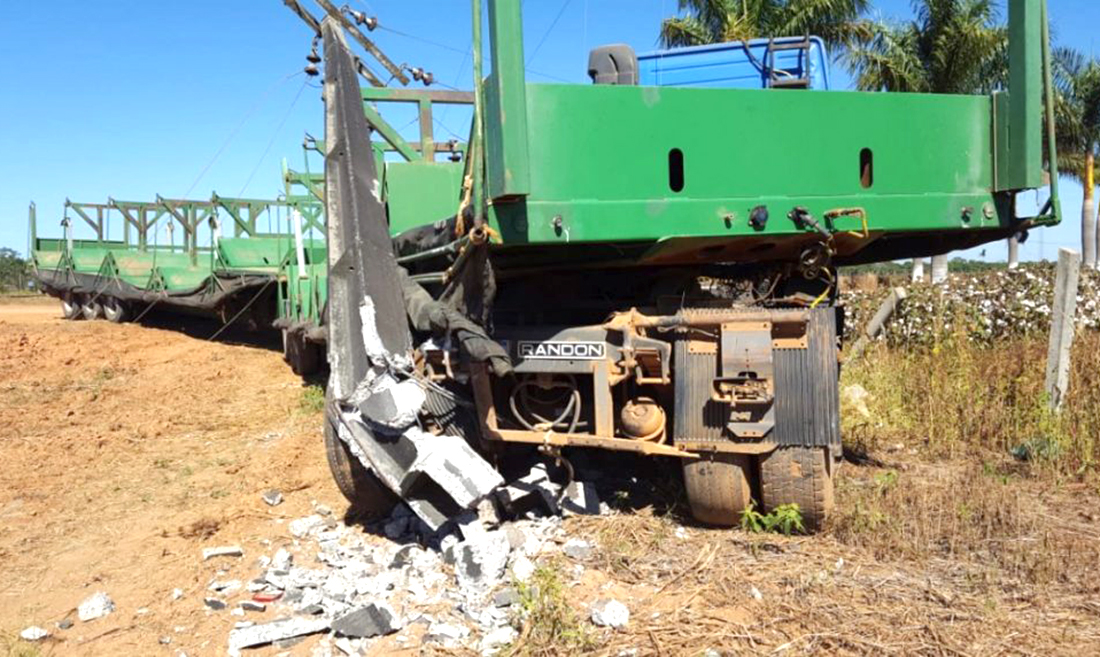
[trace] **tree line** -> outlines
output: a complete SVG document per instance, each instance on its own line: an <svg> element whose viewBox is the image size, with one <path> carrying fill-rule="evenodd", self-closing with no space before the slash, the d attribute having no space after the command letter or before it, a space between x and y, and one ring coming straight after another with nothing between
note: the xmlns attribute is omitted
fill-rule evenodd
<svg viewBox="0 0 1100 657"><path fill-rule="evenodd" d="M987 94L1006 87L1008 68L1007 28L994 0L911 0L913 18L903 21L869 18L870 0L679 0L679 14L662 20L660 39L666 48L781 36L816 35L823 39L833 57L847 67L860 91L876 91L963 94ZM1097 217L1093 194L1095 159L1100 143L1100 63L1070 48L1056 47L1052 63L1059 170L1083 185L1082 234L1083 265L1096 267L1098 247Z"/></svg>

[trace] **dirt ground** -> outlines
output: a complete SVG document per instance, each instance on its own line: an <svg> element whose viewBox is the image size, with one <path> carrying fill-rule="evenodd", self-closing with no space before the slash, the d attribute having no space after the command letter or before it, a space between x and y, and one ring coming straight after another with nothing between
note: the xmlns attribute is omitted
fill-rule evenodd
<svg viewBox="0 0 1100 657"><path fill-rule="evenodd" d="M211 577L247 579L257 573L256 559L289 540L285 524L322 502L341 514L347 507L329 478L318 429L321 418L309 390L284 364L276 345L253 343L238 335L223 343L205 340L217 326L168 318L140 325L63 321L52 300L0 301L0 655L224 655L228 631L238 618L205 609L202 600ZM692 526L680 512L622 503L617 516L567 520L566 530L600 545L579 576L575 565L561 565L578 616L594 594L617 596L631 606L631 624L626 631L600 631L579 641L567 622L549 642L538 627L524 629L518 651L524 654L699 655L710 648L724 654L1100 655L1100 587L1094 579L1100 537L1097 489L1076 484L1050 486L999 462L928 463L900 449L867 466L846 465L837 484L842 514L823 536L790 538ZM105 618L58 631L54 623L74 617L77 604L96 591L109 592L118 610ZM202 547L241 545L244 559L202 561ZM45 626L54 636L35 647L13 639L27 625ZM282 506L267 507L260 494L273 487L284 493ZM308 639L287 653L309 655L318 641ZM378 643L371 654L390 654L394 644ZM275 654L272 647L249 654Z"/></svg>
<svg viewBox="0 0 1100 657"><path fill-rule="evenodd" d="M222 563L201 561L203 546L242 545L246 558L268 551L270 540L286 534L272 525L309 513L314 500L342 510L342 499L328 477L315 409L303 406L303 382L291 373L276 350L262 346L205 341L198 333L212 334L217 327L201 324L189 335L176 331L171 318L160 327L62 321L56 300L4 300L0 306L0 464L0 632L12 636L31 623L52 629L59 640L44 645L41 653L70 655L215 654L223 653L231 616L213 616L202 607L202 593ZM52 624L74 614L78 603L96 591L107 591L119 610L106 618L58 632ZM286 501L273 509L261 500L263 490L281 489ZM172 601L174 588L184 589L183 599ZM157 643L161 636L173 637L167 647Z"/></svg>

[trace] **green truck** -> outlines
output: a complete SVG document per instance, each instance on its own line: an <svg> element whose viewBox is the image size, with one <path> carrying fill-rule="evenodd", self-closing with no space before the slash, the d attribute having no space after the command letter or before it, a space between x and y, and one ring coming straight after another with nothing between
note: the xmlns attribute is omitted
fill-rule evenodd
<svg viewBox="0 0 1100 657"><path fill-rule="evenodd" d="M218 290L232 277L242 289L203 304L231 316L265 284L272 292L267 319L288 337L288 358L303 372L328 362L325 445L335 479L347 498L368 512L385 513L401 498L432 529L477 506L506 483L494 464L510 445L540 450L570 476L569 457L577 449L603 449L671 459L681 464L692 514L702 523L731 527L751 503L765 510L797 503L807 529L819 528L833 505L833 478L842 455L837 389L844 312L837 304L838 266L940 254L1001 239L1060 220L1053 152L1049 38L1044 0L1009 0L1009 88L987 96L862 93L812 89L821 70L792 73L774 52L761 59L760 89L654 82L653 62L618 44L590 54L591 84L534 84L525 79L521 0L487 0L488 40L483 44L481 0L473 0L473 91L389 88L348 47L349 36L403 85L409 70L393 65L367 36L373 19L321 0L322 20L294 0L283 1L301 17L324 52L325 138L306 143L325 158L324 174L286 174L324 209L311 215L324 227L324 243L305 240L300 229L219 239L208 253L189 242L189 260L155 265L156 249L35 239L35 262L46 289L80 307L109 295L86 277L113 275L136 301L171 303L173 291ZM433 111L444 104L471 104L474 113L465 142L436 140ZM416 105L420 138L408 140L384 118L392 104ZM1050 199L1035 216L1020 216L1015 199L1050 180ZM141 257L125 280L119 257ZM809 58L814 39L793 40Z"/></svg>

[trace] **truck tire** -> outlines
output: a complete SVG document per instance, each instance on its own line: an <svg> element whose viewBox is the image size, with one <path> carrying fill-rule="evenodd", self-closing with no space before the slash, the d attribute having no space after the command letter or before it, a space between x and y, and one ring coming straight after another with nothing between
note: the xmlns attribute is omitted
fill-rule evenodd
<svg viewBox="0 0 1100 657"><path fill-rule="evenodd" d="M67 295L61 298L62 315L65 320L78 320L83 318L82 309L79 299L70 295Z"/></svg>
<svg viewBox="0 0 1100 657"><path fill-rule="evenodd" d="M310 376L320 372L323 361L322 355L323 351L320 345L307 341L300 331L288 331L284 329L283 334L284 358L294 373L300 376Z"/></svg>
<svg viewBox="0 0 1100 657"><path fill-rule="evenodd" d="M329 404L326 403L326 409L323 434L328 465L339 490L351 505L353 511L367 519L381 518L389 515L398 502L398 498L379 480L375 474L361 463L343 440L338 437L336 427L327 410Z"/></svg>
<svg viewBox="0 0 1100 657"><path fill-rule="evenodd" d="M827 449L819 447L807 447L789 446L779 448L762 458L760 466L760 477L763 507L768 514L784 504L798 504L804 528L809 532L819 531L834 505L834 490Z"/></svg>
<svg viewBox="0 0 1100 657"><path fill-rule="evenodd" d="M99 301L93 298L86 301L81 305L81 312L85 320L91 321L100 318L103 314L101 305Z"/></svg>
<svg viewBox="0 0 1100 657"><path fill-rule="evenodd" d="M128 315L126 305L121 301L112 297L106 297L102 306L103 315L109 321L113 323L121 323L126 321Z"/></svg>
<svg viewBox="0 0 1100 657"><path fill-rule="evenodd" d="M751 489L749 474L753 465L753 457L744 455L716 453L702 455L699 459L684 462L683 471L686 491L692 516L701 523L726 527L735 526L740 523L742 513L751 503Z"/></svg>

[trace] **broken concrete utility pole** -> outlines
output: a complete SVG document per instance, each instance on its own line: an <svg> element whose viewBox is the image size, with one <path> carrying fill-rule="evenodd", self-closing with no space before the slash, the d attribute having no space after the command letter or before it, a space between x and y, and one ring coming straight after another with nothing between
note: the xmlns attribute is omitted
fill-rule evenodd
<svg viewBox="0 0 1100 657"><path fill-rule="evenodd" d="M873 340L885 325L907 294L905 288L897 287L892 290L863 330L859 337L853 345L849 359L854 360L859 358L870 340Z"/></svg>
<svg viewBox="0 0 1100 657"><path fill-rule="evenodd" d="M1076 301L1078 286L1078 278L1081 259L1079 252L1061 247L1057 266L1045 383L1045 388L1051 409L1056 411L1060 409L1068 390L1071 349L1074 336Z"/></svg>
<svg viewBox="0 0 1100 657"><path fill-rule="evenodd" d="M337 419L338 435L361 462L406 503L430 528L436 529L459 512L473 507L504 480L460 435L426 433L418 424L419 413L427 398L427 388L413 372L412 344L401 275L393 252L385 211L379 196L379 182L354 61L337 20L327 16L321 24L325 57L326 150L325 197L328 222L329 292L328 347L332 404L331 416Z"/></svg>

